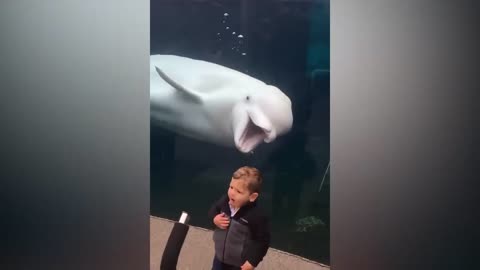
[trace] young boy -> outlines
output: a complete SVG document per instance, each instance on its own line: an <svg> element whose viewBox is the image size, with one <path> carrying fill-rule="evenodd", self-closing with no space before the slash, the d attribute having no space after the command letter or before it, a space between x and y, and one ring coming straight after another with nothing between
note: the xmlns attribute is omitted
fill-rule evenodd
<svg viewBox="0 0 480 270"><path fill-rule="evenodd" d="M217 227L214 232L213 237L215 248L215 254L212 270L224 270L231 269L252 270L258 265L265 255L269 247L270 241L270 227L269 220L265 214L259 208L256 201L261 190L262 178L258 169L252 167L244 166L235 171L231 179L227 194L222 196L211 208L209 212L209 216Z"/></svg>

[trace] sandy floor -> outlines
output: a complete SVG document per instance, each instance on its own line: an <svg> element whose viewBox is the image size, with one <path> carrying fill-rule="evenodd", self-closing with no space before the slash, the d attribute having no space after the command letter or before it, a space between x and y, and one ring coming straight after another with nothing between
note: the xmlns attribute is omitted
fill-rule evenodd
<svg viewBox="0 0 480 270"><path fill-rule="evenodd" d="M212 231L202 228L191 226L189 230L181 251L177 266L179 270L210 270L212 261L214 254L212 236ZM323 265L289 253L270 248L265 258L256 269L261 270L321 270L330 269L329 266ZM150 221L150 270L159 270L160 263L164 248L173 226L173 222L169 220L151 216Z"/></svg>

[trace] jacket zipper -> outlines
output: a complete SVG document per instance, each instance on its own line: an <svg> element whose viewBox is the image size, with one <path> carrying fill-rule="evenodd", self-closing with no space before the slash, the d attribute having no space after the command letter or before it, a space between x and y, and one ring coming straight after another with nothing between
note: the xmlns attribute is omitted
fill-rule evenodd
<svg viewBox="0 0 480 270"><path fill-rule="evenodd" d="M225 260L224 258L225 256L226 242L228 235L229 230L231 223L231 219L230 217L230 221L228 225L224 241L224 245L222 257L222 262L226 261Z"/></svg>

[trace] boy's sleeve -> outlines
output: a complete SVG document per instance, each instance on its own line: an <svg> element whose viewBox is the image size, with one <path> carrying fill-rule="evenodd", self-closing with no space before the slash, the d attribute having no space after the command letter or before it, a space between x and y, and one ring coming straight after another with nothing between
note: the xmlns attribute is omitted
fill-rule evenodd
<svg viewBox="0 0 480 270"><path fill-rule="evenodd" d="M246 257L247 261L255 267L262 261L267 252L270 245L270 221L267 215L261 215L258 220L251 228L252 238L247 250Z"/></svg>
<svg viewBox="0 0 480 270"><path fill-rule="evenodd" d="M222 208L223 202L225 201L226 195L224 195L214 203L209 210L208 215L209 218L213 225L213 218L218 214L219 214Z"/></svg>

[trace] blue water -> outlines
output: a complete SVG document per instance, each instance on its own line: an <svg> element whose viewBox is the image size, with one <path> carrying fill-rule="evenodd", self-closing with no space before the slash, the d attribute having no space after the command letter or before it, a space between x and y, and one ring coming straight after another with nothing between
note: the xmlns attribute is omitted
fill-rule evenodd
<svg viewBox="0 0 480 270"><path fill-rule="evenodd" d="M196 226L210 227L211 222L207 217L207 211L213 201L226 191L231 175L236 168L245 165L257 166L263 173L265 180L260 202L272 216L272 247L287 251L326 264L330 263L329 235L330 205L330 175L328 171L330 138L329 42L329 1L177 1L151 0L151 54L173 54L205 60L236 69L276 86L289 96L293 103L294 125L290 133L277 139L271 144L262 144L249 156L234 150L178 136L151 124L151 214L177 220L181 211L187 211L191 216L191 223Z"/></svg>

